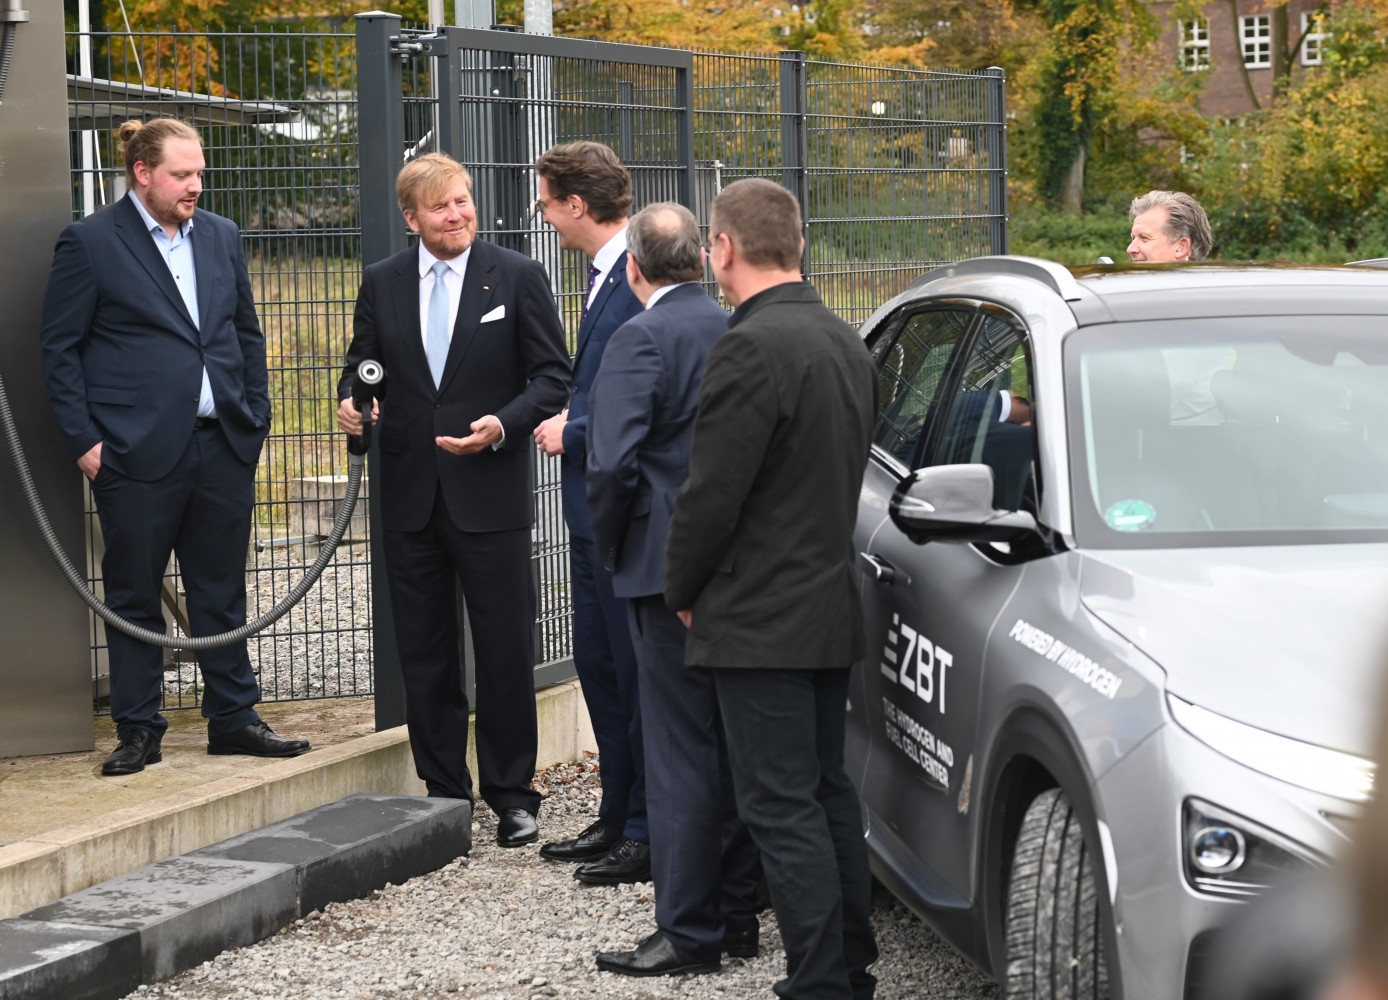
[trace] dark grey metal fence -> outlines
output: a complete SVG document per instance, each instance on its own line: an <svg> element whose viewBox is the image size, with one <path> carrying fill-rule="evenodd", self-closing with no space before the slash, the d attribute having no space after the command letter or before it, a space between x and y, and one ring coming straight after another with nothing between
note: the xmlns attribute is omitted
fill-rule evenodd
<svg viewBox="0 0 1388 1000"><path fill-rule="evenodd" d="M119 167L109 128L126 117L172 113L201 124L209 166L203 205L241 224L269 350L277 422L260 470L256 549L248 563L253 615L274 603L305 565L330 519L345 452L333 418L336 379L362 265L406 246L406 232L393 198L393 175L409 155L440 147L467 163L474 176L480 235L543 261L571 337L577 329L587 264L533 216L533 160L551 144L586 137L611 144L633 171L638 205L667 198L688 204L702 221L717 190L739 177L766 176L785 184L801 200L806 220L806 273L833 309L856 323L931 265L1006 249L1004 80L1001 71L953 73L818 62L797 53L726 55L464 29L408 30L391 14L358 16L356 35L292 33L90 35L95 79L72 83L74 210L77 216L118 196ZM388 611L372 604L367 525L362 523L303 607L250 644L268 700L373 692L372 652L385 679L394 658ZM537 456L535 560L541 588L540 634L543 660L563 662L570 656L567 554L555 463ZM193 665L170 664L168 706L197 704L197 679ZM99 678L104 651L99 632L92 651ZM177 570L170 574L170 605L177 605ZM552 666L540 666L537 682L559 676Z"/></svg>

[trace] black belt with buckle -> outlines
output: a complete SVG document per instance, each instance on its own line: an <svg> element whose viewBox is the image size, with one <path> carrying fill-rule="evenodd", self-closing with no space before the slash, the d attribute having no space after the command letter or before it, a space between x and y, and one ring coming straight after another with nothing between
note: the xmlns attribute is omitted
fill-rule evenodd
<svg viewBox="0 0 1388 1000"><path fill-rule="evenodd" d="M202 417L200 416L195 419L195 430L202 430L219 427L219 419L216 417Z"/></svg>

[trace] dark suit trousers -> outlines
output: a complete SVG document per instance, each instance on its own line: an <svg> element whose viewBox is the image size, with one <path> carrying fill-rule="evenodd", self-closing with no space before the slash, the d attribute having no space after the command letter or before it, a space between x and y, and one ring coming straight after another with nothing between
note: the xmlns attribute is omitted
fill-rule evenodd
<svg viewBox="0 0 1388 1000"><path fill-rule="evenodd" d="M92 485L104 539L103 575L106 605L132 623L160 633L165 630L160 587L171 553L177 554L191 631L196 636L220 634L242 626L246 619L246 563L254 498L255 464L240 461L217 426L195 432L171 473L153 483L129 479L103 465ZM162 738L168 723L159 713L163 675L163 649L137 641L108 626L112 715L119 732L141 727ZM197 653L205 687L201 707L211 736L222 736L257 721L258 688L244 641Z"/></svg>
<svg viewBox="0 0 1388 1000"><path fill-rule="evenodd" d="M642 843L649 843L642 734L636 661L628 625L626 602L614 595L612 576L597 559L593 540L570 536L571 591L573 596L573 628L574 660L598 748L602 790L598 817L606 824L621 828L625 836Z"/></svg>
<svg viewBox="0 0 1388 1000"><path fill-rule="evenodd" d="M631 633L637 659L645 754L647 800L657 925L677 947L703 960L718 960L725 928L740 930L755 926L760 905L758 892L761 875L760 854L737 813L717 698L710 670L684 666L685 627L658 594L629 601Z"/></svg>
<svg viewBox="0 0 1388 1000"><path fill-rule="evenodd" d="M467 767L469 704L465 693L456 594L460 584L472 634L477 700L476 731L480 797L496 811L518 807L537 814L541 795L530 787L535 771L537 744L533 629L535 609L529 528L492 532L465 532L455 528L439 491L428 523L421 532L386 530L384 548L406 699L406 717L416 769L431 795L474 800L472 778Z"/></svg>
<svg viewBox="0 0 1388 1000"><path fill-rule="evenodd" d="M870 921L870 879L857 796L844 769L843 757L849 668L805 670L718 668L711 670L723 716L739 812L759 847L787 956L787 977L772 986L778 995L789 1000L870 1000L876 979L865 970L878 957Z"/></svg>

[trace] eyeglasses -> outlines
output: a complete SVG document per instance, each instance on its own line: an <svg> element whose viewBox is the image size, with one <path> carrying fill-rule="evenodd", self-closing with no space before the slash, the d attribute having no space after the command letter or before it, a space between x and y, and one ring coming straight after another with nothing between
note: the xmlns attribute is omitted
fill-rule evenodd
<svg viewBox="0 0 1388 1000"><path fill-rule="evenodd" d="M726 236L721 232L719 233L711 233L702 243L702 248L711 253L716 245L720 237Z"/></svg>
<svg viewBox="0 0 1388 1000"><path fill-rule="evenodd" d="M530 209L529 217L532 222L542 215L546 206L546 199L540 198L533 203Z"/></svg>

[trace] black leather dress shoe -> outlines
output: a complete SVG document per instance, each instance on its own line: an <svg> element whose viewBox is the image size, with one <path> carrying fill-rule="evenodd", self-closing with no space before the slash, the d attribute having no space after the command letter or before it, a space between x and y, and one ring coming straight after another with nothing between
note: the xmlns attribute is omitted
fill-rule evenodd
<svg viewBox="0 0 1388 1000"><path fill-rule="evenodd" d="M725 929L722 945L722 951L731 957L742 958L754 958L759 956L759 926L753 926L745 929Z"/></svg>
<svg viewBox="0 0 1388 1000"><path fill-rule="evenodd" d="M310 741L283 738L274 733L264 721L258 721L231 733L209 738L207 752L212 755L245 755L261 757L286 758L301 755L310 749Z"/></svg>
<svg viewBox="0 0 1388 1000"><path fill-rule="evenodd" d="M600 820L590 825L573 839L552 842L544 844L539 851L541 857L554 861L575 862L593 861L605 856L621 837L621 830L607 826Z"/></svg>
<svg viewBox="0 0 1388 1000"><path fill-rule="evenodd" d="M618 840L604 857L580 866L575 870L574 877L584 883L604 885L651 881L650 846L624 837Z"/></svg>
<svg viewBox="0 0 1388 1000"><path fill-rule="evenodd" d="M622 952L600 952L595 959L599 970L631 976L648 976L708 973L718 971L721 966L720 959L702 960L678 948L667 939L663 932L658 930L640 944L635 950Z"/></svg>
<svg viewBox="0 0 1388 1000"><path fill-rule="evenodd" d="M102 766L101 773L108 776L132 774L143 770L146 765L160 762L162 758L161 742L153 733L145 729L131 729L121 736L115 750L107 757Z"/></svg>
<svg viewBox="0 0 1388 1000"><path fill-rule="evenodd" d="M505 848L520 847L538 840L539 830L535 816L523 808L513 807L499 811L496 838L498 846Z"/></svg>

